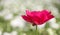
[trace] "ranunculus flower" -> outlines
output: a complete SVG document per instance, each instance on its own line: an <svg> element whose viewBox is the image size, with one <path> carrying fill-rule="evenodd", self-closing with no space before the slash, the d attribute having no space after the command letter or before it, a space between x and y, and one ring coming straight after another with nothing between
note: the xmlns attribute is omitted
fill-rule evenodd
<svg viewBox="0 0 60 35"><path fill-rule="evenodd" d="M29 22L33 25L39 25L43 24L49 20L55 17L51 14L51 12L47 10L38 11L34 11L26 10L26 15L22 15L22 18L28 22Z"/></svg>

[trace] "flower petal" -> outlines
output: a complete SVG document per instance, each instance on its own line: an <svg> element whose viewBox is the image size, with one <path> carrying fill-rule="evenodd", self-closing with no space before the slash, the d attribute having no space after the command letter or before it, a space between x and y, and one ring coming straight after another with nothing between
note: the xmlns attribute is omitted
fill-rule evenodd
<svg viewBox="0 0 60 35"><path fill-rule="evenodd" d="M49 15L47 14L51 14L51 12L47 10L42 10L41 13Z"/></svg>
<svg viewBox="0 0 60 35"><path fill-rule="evenodd" d="M23 15L22 14L22 18L27 21L29 22L33 22L30 20L32 19L27 16Z"/></svg>

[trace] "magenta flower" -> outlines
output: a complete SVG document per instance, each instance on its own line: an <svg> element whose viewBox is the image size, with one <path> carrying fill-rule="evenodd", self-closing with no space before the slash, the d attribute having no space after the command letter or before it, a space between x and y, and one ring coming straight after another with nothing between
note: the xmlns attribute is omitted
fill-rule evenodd
<svg viewBox="0 0 60 35"><path fill-rule="evenodd" d="M55 17L51 14L51 12L46 10L38 11L34 11L26 10L26 15L22 15L22 18L28 22L29 22L33 25L39 25L43 24L49 20Z"/></svg>

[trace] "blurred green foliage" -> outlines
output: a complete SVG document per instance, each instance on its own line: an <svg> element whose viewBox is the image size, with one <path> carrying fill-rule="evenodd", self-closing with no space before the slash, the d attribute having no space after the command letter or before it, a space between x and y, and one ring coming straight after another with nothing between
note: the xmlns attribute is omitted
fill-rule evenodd
<svg viewBox="0 0 60 35"><path fill-rule="evenodd" d="M4 6L0 5L0 13L4 8Z"/></svg>

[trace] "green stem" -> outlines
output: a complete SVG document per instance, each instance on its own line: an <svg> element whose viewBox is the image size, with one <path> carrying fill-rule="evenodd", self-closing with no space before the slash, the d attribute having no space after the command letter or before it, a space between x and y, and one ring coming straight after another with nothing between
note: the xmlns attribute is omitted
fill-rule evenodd
<svg viewBox="0 0 60 35"><path fill-rule="evenodd" d="M37 35L37 24L36 27L36 34L34 35Z"/></svg>
<svg viewBox="0 0 60 35"><path fill-rule="evenodd" d="M36 24L36 35L40 35L38 31L38 28Z"/></svg>

